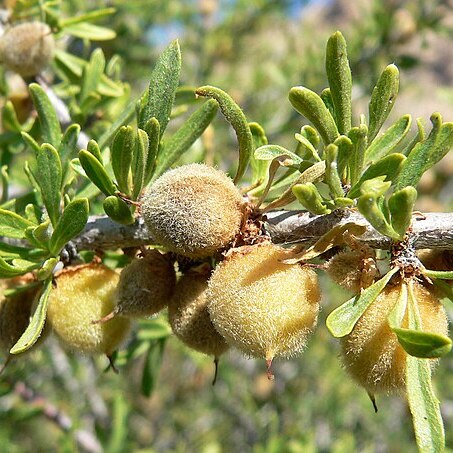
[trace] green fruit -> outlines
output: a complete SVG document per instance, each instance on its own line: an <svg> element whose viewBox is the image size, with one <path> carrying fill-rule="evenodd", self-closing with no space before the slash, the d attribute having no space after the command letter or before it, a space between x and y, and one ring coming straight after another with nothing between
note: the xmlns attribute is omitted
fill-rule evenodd
<svg viewBox="0 0 453 453"><path fill-rule="evenodd" d="M192 258L207 257L224 248L231 243L240 230L242 219L242 196L229 177L222 172L206 165L198 164L190 164L169 171L164 174L153 183L143 196L141 210L145 223L155 241L175 253Z"/></svg>
<svg viewBox="0 0 453 453"><path fill-rule="evenodd" d="M46 23L37 22L26 22L9 27L0 38L0 61L4 64L6 68L14 71L24 77L29 77L39 74L49 63L52 59L55 45L53 36L50 29Z"/></svg>
<svg viewBox="0 0 453 453"><path fill-rule="evenodd" d="M215 328L225 339L228 344L239 349L248 356L263 358L269 361L278 356L288 357L300 352L306 344L309 336L316 324L319 309L320 293L317 275L312 269L296 264L284 264L280 261L289 257L284 249L270 243L259 245L242 247L217 266L210 279L207 295L209 312Z"/></svg>
<svg viewBox="0 0 453 453"><path fill-rule="evenodd" d="M130 326L129 320L120 316L107 323L94 324L93 321L101 318L114 311L116 298L116 289L119 278L117 273L103 265L97 264L88 264L64 269L56 278L56 287L50 292L47 318L57 336L69 349L88 354L105 354L109 357L113 352L127 336Z"/></svg>
<svg viewBox="0 0 453 453"><path fill-rule="evenodd" d="M207 281L207 276L201 275L194 272L189 272L182 277L177 283L174 295L169 304L168 309L169 321L174 333L184 344L193 349L208 355L212 355L218 357L228 349L228 346L223 338L215 329L211 321L207 307L206 291L208 286Z"/></svg>

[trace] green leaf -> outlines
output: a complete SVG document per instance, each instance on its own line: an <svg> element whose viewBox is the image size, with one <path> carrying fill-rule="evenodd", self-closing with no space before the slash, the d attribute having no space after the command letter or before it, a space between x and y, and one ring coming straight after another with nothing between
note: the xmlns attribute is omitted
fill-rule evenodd
<svg viewBox="0 0 453 453"><path fill-rule="evenodd" d="M321 215L330 213L331 211L323 204L323 200L317 189L315 185L311 183L304 184L297 184L292 187L292 191L298 200L307 210L313 214L317 215Z"/></svg>
<svg viewBox="0 0 453 453"><path fill-rule="evenodd" d="M48 279L44 284L36 309L27 328L20 338L10 351L11 354L20 354L31 348L39 338L44 327L46 316L49 297L52 286L52 279Z"/></svg>
<svg viewBox="0 0 453 453"><path fill-rule="evenodd" d="M348 174L349 170L348 164L353 151L353 145L351 140L347 137L342 135L337 138L333 143L338 147L337 164L337 169L342 183L346 184L350 179Z"/></svg>
<svg viewBox="0 0 453 453"><path fill-rule="evenodd" d="M98 20L111 15L115 13L116 9L114 8L102 8L104 9L99 9L92 11L85 12L76 16L67 18L61 18L59 21L59 26L63 29L68 26L74 24Z"/></svg>
<svg viewBox="0 0 453 453"><path fill-rule="evenodd" d="M166 319L159 317L158 318L147 320L139 320L138 325L137 339L141 341L153 341L161 339L166 338L172 335L172 331L170 326Z"/></svg>
<svg viewBox="0 0 453 453"><path fill-rule="evenodd" d="M168 46L160 56L153 70L150 80L149 89L146 98L146 103L139 114L138 126L143 129L148 120L153 117L157 119L160 125L160 131L161 137L165 130L169 121L176 91L178 86L181 66L181 55L178 41L176 39Z"/></svg>
<svg viewBox="0 0 453 453"><path fill-rule="evenodd" d="M8 131L19 132L23 129L17 117L15 109L13 103L9 100L7 100L2 110L2 125L5 131L10 130Z"/></svg>
<svg viewBox="0 0 453 453"><path fill-rule="evenodd" d="M104 54L101 48L96 48L91 55L90 60L83 68L81 90L80 88L79 99L80 103L83 103L89 96L97 91L97 88L101 78L101 76L104 72L106 63Z"/></svg>
<svg viewBox="0 0 453 453"><path fill-rule="evenodd" d="M351 104L352 82L352 77L347 56L347 47L346 42L341 32L337 31L328 40L326 51L326 71L329 83L334 109L335 118L339 133L345 135L351 130Z"/></svg>
<svg viewBox="0 0 453 453"><path fill-rule="evenodd" d="M311 142L304 135L296 133L295 137L298 142L298 152L303 155L304 158L308 160L309 159L313 159L317 161L321 160L317 151Z"/></svg>
<svg viewBox="0 0 453 453"><path fill-rule="evenodd" d="M399 90L399 73L398 68L393 64L389 64L382 73L372 93L369 105L369 115L368 138L368 142L371 143L376 136L392 109Z"/></svg>
<svg viewBox="0 0 453 453"><path fill-rule="evenodd" d="M294 165L299 166L303 160L297 155L283 147L278 145L265 145L256 149L254 153L254 158L257 160L271 160L275 159L279 157L286 156L293 161Z"/></svg>
<svg viewBox="0 0 453 453"><path fill-rule="evenodd" d="M91 24L86 22L76 23L64 26L64 33L83 39L94 41L102 41L111 40L115 38L116 34L113 30L103 27Z"/></svg>
<svg viewBox="0 0 453 453"><path fill-rule="evenodd" d="M360 294L352 298L331 312L327 318L326 323L328 329L333 336L337 338L343 337L351 333L356 323L370 305L382 291L391 278L400 268L394 267L383 277L375 283L367 288Z"/></svg>
<svg viewBox="0 0 453 453"><path fill-rule="evenodd" d="M242 110L231 97L225 92L218 88L210 86L204 86L196 89L196 94L200 96L209 97L214 99L218 102L221 111L225 118L231 125L235 131L237 137L239 148L239 162L237 171L234 180L235 184L241 179L245 172L251 158L254 149L253 144L253 137L247 120Z"/></svg>
<svg viewBox="0 0 453 453"><path fill-rule="evenodd" d="M453 279L453 271L443 271L427 270L423 270L423 275L427 276L427 277L436 279L447 280Z"/></svg>
<svg viewBox="0 0 453 453"><path fill-rule="evenodd" d="M22 275L39 267L39 263L35 263L24 260L21 260L19 265L12 265L8 263L0 256L0 278L9 278L17 276ZM14 260L14 262L18 263L18 260Z"/></svg>
<svg viewBox="0 0 453 453"><path fill-rule="evenodd" d="M431 378L431 369L430 362L425 359L419 359L408 354L406 358L406 391L410 410L412 415L417 444L419 451L424 452L443 452L445 447L445 434L440 409L440 404L434 393ZM412 330L417 330L422 329L420 315L414 302L415 299L412 288L412 282L409 283L409 306L408 327Z"/></svg>
<svg viewBox="0 0 453 453"><path fill-rule="evenodd" d="M132 164L131 164L133 189L132 198L134 201L140 196L144 183L145 168L148 155L148 135L144 130L138 129L137 134L137 139L135 145Z"/></svg>
<svg viewBox="0 0 453 453"><path fill-rule="evenodd" d="M350 156L349 154L348 162L350 177L351 184L354 185L357 183L362 173L365 157L365 153L367 146L367 127L362 124L358 127L353 127L349 132L348 136L352 142L353 147Z"/></svg>
<svg viewBox="0 0 453 453"><path fill-rule="evenodd" d="M58 255L63 247L74 237L82 232L88 220L89 212L89 206L88 199L84 198L82 199L76 199L71 201L64 210L59 220L51 237L50 244L50 250L53 255Z"/></svg>
<svg viewBox="0 0 453 453"><path fill-rule="evenodd" d="M325 144L333 143L339 135L337 127L332 116L320 97L314 92L304 87L293 87L289 93L289 99L292 105L297 111L308 119L316 128Z"/></svg>
<svg viewBox="0 0 453 453"><path fill-rule="evenodd" d="M412 221L412 214L415 202L417 198L417 192L415 188L410 186L408 186L395 192L394 192L388 201L388 205L391 216L391 227L403 238Z"/></svg>
<svg viewBox="0 0 453 453"><path fill-rule="evenodd" d="M27 227L34 226L33 223L13 212L8 210L0 209L0 236L3 236L12 238L21 239L25 238L24 233Z"/></svg>
<svg viewBox="0 0 453 453"><path fill-rule="evenodd" d="M399 119L378 138L374 139L366 151L365 156L366 162L374 162L394 151L397 145L405 138L411 127L412 119L410 115L404 115Z"/></svg>
<svg viewBox="0 0 453 453"><path fill-rule="evenodd" d="M104 167L95 156L85 150L81 150L78 155L80 163L89 179L106 195L112 195L116 192L116 188L113 182L107 173Z"/></svg>
<svg viewBox="0 0 453 453"><path fill-rule="evenodd" d="M416 186L424 172L426 171L443 158L453 145L453 122L442 123L442 119L440 114L436 113L431 116L433 127L429 135L424 141L417 144L409 154L404 164L396 183L396 189L401 189L407 186Z"/></svg>
<svg viewBox="0 0 453 453"><path fill-rule="evenodd" d="M321 92L320 96L323 102L329 111L333 118L335 118L335 114L333 100L331 90L330 88L326 88Z"/></svg>
<svg viewBox="0 0 453 453"><path fill-rule="evenodd" d="M159 123L157 119L153 117L146 122L144 129L148 135L148 154L146 160L146 164L144 174L144 182L143 184L145 188L151 180L155 170L156 166L156 159L158 154L160 139L160 127Z"/></svg>
<svg viewBox="0 0 453 453"><path fill-rule="evenodd" d="M415 330L400 328L394 328L392 329L397 336L399 342L406 352L411 355L420 358L438 358L448 353L452 348L452 343L451 339L443 335Z"/></svg>
<svg viewBox="0 0 453 453"><path fill-rule="evenodd" d="M325 182L328 184L332 198L344 197L344 193L338 171L337 162L338 148L335 144L331 144L326 147L325 152L326 165Z"/></svg>
<svg viewBox="0 0 453 453"><path fill-rule="evenodd" d="M116 222L124 225L128 225L134 223L134 218L127 203L123 200L116 196L112 195L105 198L103 202L103 207L105 212L110 218Z"/></svg>
<svg viewBox="0 0 453 453"><path fill-rule="evenodd" d="M78 124L71 124L66 130L63 135L60 145L58 148L58 153L62 162L64 166L67 166L69 161L74 153L75 152L78 138L81 129Z"/></svg>
<svg viewBox="0 0 453 453"><path fill-rule="evenodd" d="M400 328L403 322L407 307L408 301L408 297L407 284L403 283L401 286L401 290L397 301L395 305L388 315L388 323L391 329Z"/></svg>
<svg viewBox="0 0 453 453"><path fill-rule="evenodd" d="M42 87L35 83L29 85L29 90L35 107L38 113L39 122L41 127L41 132L43 137L43 141L52 145L57 148L59 147L62 133L59 121L55 111L49 98Z"/></svg>
<svg viewBox="0 0 453 453"><path fill-rule="evenodd" d="M87 145L87 151L90 152L103 166L103 160L101 151L96 141L92 139L91 141L90 139Z"/></svg>
<svg viewBox="0 0 453 453"><path fill-rule="evenodd" d="M255 158L254 153L252 153L251 162L250 160L253 175L251 180L256 183L263 182L265 181L269 165L269 162L258 160ZM263 128L257 122L249 123L250 130L252 134L253 143L253 147L256 151L259 147L269 144Z"/></svg>
<svg viewBox="0 0 453 453"><path fill-rule="evenodd" d="M36 274L37 279L41 281L46 280L52 277L53 275L53 271L55 267L59 261L59 259L55 258L48 258L43 264Z"/></svg>
<svg viewBox="0 0 453 453"><path fill-rule="evenodd" d="M162 361L166 339L162 339L151 343L150 344L146 357L143 369L141 388L143 395L149 397L152 393L155 387L157 377Z"/></svg>
<svg viewBox="0 0 453 453"><path fill-rule="evenodd" d="M130 169L135 146L135 140L136 134L134 130L131 126L122 126L114 137L111 147L111 158L112 168L118 185L118 189L125 194L129 195L132 192L130 176Z"/></svg>
<svg viewBox="0 0 453 453"><path fill-rule="evenodd" d="M216 114L218 109L218 103L214 100L210 99L199 107L164 145L157 158L157 162L156 169L153 175L153 179L157 178L179 159L183 153L187 151L197 139L201 136L204 131L212 121Z"/></svg>
<svg viewBox="0 0 453 453"><path fill-rule="evenodd" d="M53 225L56 225L60 212L61 191L62 181L62 167L60 158L56 149L50 144L44 143L36 154L37 167L36 170L37 182L40 188L41 194L50 219Z"/></svg>
<svg viewBox="0 0 453 453"><path fill-rule="evenodd" d="M379 160L371 165L362 175L357 183L353 186L351 188L347 195L351 198L357 198L360 194L360 189L364 181L370 180L379 176L385 176L384 181L391 181L395 180L401 170L403 164L406 159L404 155L398 153L394 153Z"/></svg>
<svg viewBox="0 0 453 453"><path fill-rule="evenodd" d="M22 138L31 149L36 152L40 150L40 145L26 132L22 131L21 134Z"/></svg>

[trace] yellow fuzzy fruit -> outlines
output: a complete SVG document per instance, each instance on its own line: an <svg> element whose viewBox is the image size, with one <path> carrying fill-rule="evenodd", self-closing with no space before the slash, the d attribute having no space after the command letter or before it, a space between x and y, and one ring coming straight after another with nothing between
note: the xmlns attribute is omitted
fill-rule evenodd
<svg viewBox="0 0 453 453"><path fill-rule="evenodd" d="M211 167L201 164L190 164L168 171L155 181L147 191L142 200L142 214L145 222L154 239L169 250L178 254L192 258L206 257L227 246L239 232L242 219L242 196L229 177L224 173Z"/></svg>
<svg viewBox="0 0 453 453"><path fill-rule="evenodd" d="M393 393L404 389L405 381L406 358L407 354L399 343L396 335L390 328L387 318L397 301L401 291L401 284L394 286L387 286L384 290L368 308L356 324L352 332L341 340L343 361L347 370L354 379L371 394L380 392ZM414 280L413 288L424 331L444 335L448 335L448 322L444 308L435 294L418 282ZM403 320L402 327L407 329L407 315ZM433 365L437 362L432 360Z"/></svg>
<svg viewBox="0 0 453 453"><path fill-rule="evenodd" d="M3 294L6 289L18 288L33 281L31 275L27 275L10 279L0 281L0 349L7 354L11 348L15 345L28 326L33 309L33 303L39 287L34 286L20 291L7 297Z"/></svg>
<svg viewBox="0 0 453 453"><path fill-rule="evenodd" d="M270 243L248 247L242 247L217 266L210 279L207 295L209 312L213 323L218 332L224 337L229 345L236 347L249 356L265 359L269 361L278 356L289 357L301 351L305 345L309 335L316 325L319 308L320 292L316 273L311 269L295 264L287 265L279 261L289 257L285 250Z"/></svg>
<svg viewBox="0 0 453 453"><path fill-rule="evenodd" d="M176 286L175 293L169 304L168 309L169 321L175 335L184 343L191 348L208 355L212 355L218 357L228 349L228 346L223 338L215 329L211 321L207 307L206 289L208 285L206 276L201 275L189 272L182 277L178 282Z"/></svg>
<svg viewBox="0 0 453 453"><path fill-rule="evenodd" d="M25 22L20 24L9 27L0 38L0 59L7 68L25 77L33 76L41 72L49 63L52 59L55 45L53 36L50 29L47 24L40 22Z"/></svg>
<svg viewBox="0 0 453 453"><path fill-rule="evenodd" d="M148 250L142 258L134 258L131 263L121 271L119 282L117 289L117 304L114 310L115 315L135 317L146 317L155 314L164 308L168 303L173 293L176 282L176 276L174 267L172 262L156 250Z"/></svg>
<svg viewBox="0 0 453 453"><path fill-rule="evenodd" d="M115 306L115 293L119 278L117 273L103 265L97 264L88 264L65 269L56 278L56 286L50 293L47 318L59 339L71 349L84 353L91 354L105 353L109 357L125 338L129 330L130 324L128 318L118 317L105 324L93 324L93 320L99 319L112 312Z"/></svg>

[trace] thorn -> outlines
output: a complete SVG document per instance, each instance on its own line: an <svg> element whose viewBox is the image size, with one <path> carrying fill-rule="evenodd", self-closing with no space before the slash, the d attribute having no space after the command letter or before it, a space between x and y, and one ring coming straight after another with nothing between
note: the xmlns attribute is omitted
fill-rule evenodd
<svg viewBox="0 0 453 453"><path fill-rule="evenodd" d="M12 358L11 354L9 354L4 363L0 368L0 375L2 374L9 364L11 362Z"/></svg>
<svg viewBox="0 0 453 453"><path fill-rule="evenodd" d="M215 369L212 384L213 387L216 383L218 374L219 360L219 359L216 355L216 357L214 357L214 365Z"/></svg>
<svg viewBox="0 0 453 453"><path fill-rule="evenodd" d="M273 381L275 378L274 374L272 372L271 368L273 359L272 358L270 359L266 359L267 375L268 380Z"/></svg>
<svg viewBox="0 0 453 453"><path fill-rule="evenodd" d="M116 316L116 314L115 310L110 313L102 318L91 322L93 324L102 324L112 319Z"/></svg>
<svg viewBox="0 0 453 453"><path fill-rule="evenodd" d="M376 414L378 412L378 408L376 402L375 396L369 392L367 392L368 395L373 405L373 407Z"/></svg>
<svg viewBox="0 0 453 453"><path fill-rule="evenodd" d="M107 358L109 362L109 364L105 371L106 372L107 372L111 369L115 374L119 374L119 371L117 367L115 366L114 359L113 355L106 355Z"/></svg>

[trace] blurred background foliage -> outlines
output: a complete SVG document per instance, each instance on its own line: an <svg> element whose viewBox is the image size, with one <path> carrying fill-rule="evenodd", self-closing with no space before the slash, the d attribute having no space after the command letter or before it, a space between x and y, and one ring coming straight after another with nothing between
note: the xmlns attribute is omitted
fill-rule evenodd
<svg viewBox="0 0 453 453"><path fill-rule="evenodd" d="M141 396L143 353L128 361L118 375L102 372L106 360L66 355L52 338L43 348L11 364L0 380L0 444L7 452L50 451L130 452L215 452L248 451L259 453L290 452L415 452L410 416L404 402L397 397L379 397L376 415L366 394L350 380L338 361L338 342L329 336L324 324L325 316L348 296L325 279L324 303L319 326L304 355L289 361L275 361L275 382L267 381L264 364L230 352L221 359L218 383L212 388L213 365L210 358L190 352L170 336L162 356L159 346L149 367L148 386L153 385L151 397ZM95 43L62 34L65 50L87 61L95 47L101 47L110 65L108 76L121 83L122 95L98 105L92 117L77 117L91 137L98 138L103 131L102 120L107 123L144 90L159 52L176 36L180 39L183 59L182 82L186 86L215 85L227 90L246 112L249 121L256 121L264 126L270 142L295 148L294 133L301 128L301 117L291 108L286 96L291 85L306 85L318 93L327 85L324 68L325 41L338 28L346 37L354 81L355 117L364 112L371 88L387 63L395 62L402 72L402 88L389 122L408 112L427 121L432 111L440 111L445 120L453 120L453 61L451 57L453 25L452 1L392 0L328 1L210 0L166 1L141 0L65 0L61 6L65 17L72 17L84 11L113 6L117 12L98 23L115 31L117 38ZM224 121L218 118L185 160L205 160L225 167L234 166L236 147L235 136ZM424 177L420 186L419 209L430 211L450 210L452 206L453 158L447 157ZM451 353L440 362L435 379L447 432L447 446L453 449L453 357ZM61 96L65 94L64 79L56 67ZM25 109L30 108L27 98L19 98Z"/></svg>

